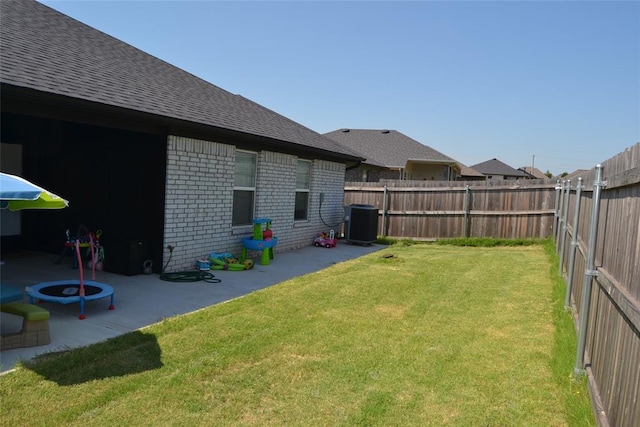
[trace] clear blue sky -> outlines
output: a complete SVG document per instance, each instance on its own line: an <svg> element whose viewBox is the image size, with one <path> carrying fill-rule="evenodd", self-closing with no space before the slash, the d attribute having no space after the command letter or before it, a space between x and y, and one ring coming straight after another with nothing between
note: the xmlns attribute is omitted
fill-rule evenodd
<svg viewBox="0 0 640 427"><path fill-rule="evenodd" d="M515 168L531 165L556 174L592 167L640 141L640 1L576 1L296 1L59 1L41 0L45 4L231 92L242 95L322 134L342 128L394 129L469 166L495 157Z"/></svg>

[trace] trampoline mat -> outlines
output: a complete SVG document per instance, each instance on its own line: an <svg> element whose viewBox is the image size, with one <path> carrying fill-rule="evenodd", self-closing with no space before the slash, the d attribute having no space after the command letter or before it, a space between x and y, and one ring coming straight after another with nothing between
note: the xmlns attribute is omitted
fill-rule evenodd
<svg viewBox="0 0 640 427"><path fill-rule="evenodd" d="M80 286L76 284L59 284L44 287L38 290L40 293L44 295L56 297L66 297L79 296ZM103 291L103 288L97 286L84 284L84 288L85 292L85 296L95 295Z"/></svg>

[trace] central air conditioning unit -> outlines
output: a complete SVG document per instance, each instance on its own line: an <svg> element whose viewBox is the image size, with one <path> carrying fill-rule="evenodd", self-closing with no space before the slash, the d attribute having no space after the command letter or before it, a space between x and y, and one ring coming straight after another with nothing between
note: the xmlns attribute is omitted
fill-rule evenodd
<svg viewBox="0 0 640 427"><path fill-rule="evenodd" d="M344 230L345 239L350 243L369 244L375 243L377 239L378 221L378 209L371 205L353 204L345 207Z"/></svg>

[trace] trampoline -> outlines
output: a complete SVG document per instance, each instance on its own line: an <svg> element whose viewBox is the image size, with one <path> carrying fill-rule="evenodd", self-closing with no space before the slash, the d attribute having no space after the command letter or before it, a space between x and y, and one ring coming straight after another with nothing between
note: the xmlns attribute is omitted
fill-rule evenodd
<svg viewBox="0 0 640 427"><path fill-rule="evenodd" d="M114 290L111 286L95 281L85 281L82 284L80 280L59 280L61 281L43 282L27 287L26 291L32 305L35 299L63 304L80 303L80 319L85 319L85 301L95 300L105 298L111 296L110 301L109 310L114 310Z"/></svg>
<svg viewBox="0 0 640 427"><path fill-rule="evenodd" d="M80 280L64 280L48 282L43 282L27 287L26 292L29 297L31 305L35 299L63 304L80 303L80 312L79 319L85 319L85 302L98 299L105 298L110 296L110 301L109 310L114 310L114 289L109 285L95 281L95 270L94 245L92 236L89 235L91 253L92 257L92 280L86 281L84 279L82 260L80 249L79 240L75 240L75 249L78 260Z"/></svg>

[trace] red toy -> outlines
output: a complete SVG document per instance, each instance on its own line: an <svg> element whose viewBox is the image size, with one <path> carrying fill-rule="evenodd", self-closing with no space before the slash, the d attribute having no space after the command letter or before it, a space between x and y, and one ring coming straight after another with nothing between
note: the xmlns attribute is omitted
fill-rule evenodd
<svg viewBox="0 0 640 427"><path fill-rule="evenodd" d="M329 234L324 233L319 234L314 240L314 245L317 247L325 247L327 248L336 247L337 243L337 239L335 237L334 230L330 230Z"/></svg>

